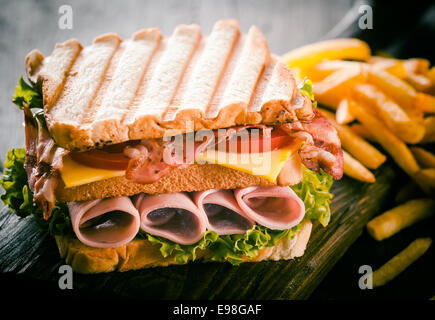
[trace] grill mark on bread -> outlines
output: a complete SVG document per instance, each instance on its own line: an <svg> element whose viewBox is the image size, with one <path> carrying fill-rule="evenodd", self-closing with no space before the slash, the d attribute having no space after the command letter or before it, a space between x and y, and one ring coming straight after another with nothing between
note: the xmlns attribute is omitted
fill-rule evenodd
<svg viewBox="0 0 435 320"><path fill-rule="evenodd" d="M163 54L157 66L146 93L137 111L136 117L150 115L159 115L163 114L171 103L175 96L189 62L193 55L197 47L201 37L199 26L195 25L186 26L185 24L177 27L172 36L168 41L166 50Z"/></svg>
<svg viewBox="0 0 435 320"><path fill-rule="evenodd" d="M219 104L219 108L209 108L206 114L206 118L214 118L218 116L219 111L228 106L236 103L240 103L247 108L260 76L269 57L267 44L261 32L254 26L249 29L249 31L244 45L225 91Z"/></svg>
<svg viewBox="0 0 435 320"><path fill-rule="evenodd" d="M191 67L192 73L186 83L185 91L180 101L176 101L171 114L166 114L164 119L169 121L174 119L177 113L181 111L196 109L203 114L207 113L208 108L222 77L224 71L240 33L239 28L239 24L234 20L221 20L215 24L209 37L203 41L203 46L202 51L197 58L195 65Z"/></svg>
<svg viewBox="0 0 435 320"><path fill-rule="evenodd" d="M96 100L94 101L95 117L89 128L92 132L93 140L95 144L101 139L105 141L117 139L128 140L128 128L122 124L125 113L125 111L134 100L140 85L143 80L147 67L159 44L162 36L158 29L153 28L138 31L133 35L132 39L122 42L119 48L113 57L107 73Z"/></svg>
<svg viewBox="0 0 435 320"><path fill-rule="evenodd" d="M208 39L202 36L198 25L179 25L170 37L163 38L158 29L147 29L139 31L129 40L122 41L113 33L96 38L92 45L82 50L77 40L70 40L69 46L81 52L73 64L71 56L66 55L64 59L52 59L61 52L58 45L52 55L43 60L40 74L46 67L66 76L60 76L61 81L48 77L42 77L42 86L44 94L45 114L50 132L58 145L70 150L84 150L108 144L118 143L134 139L161 138L168 134L168 129L180 134L193 130L225 128L240 125L254 125L260 123L272 125L298 120L291 106L297 89L290 70L282 63L270 58L266 41L257 27L251 27L247 35L241 36L238 21L229 19L216 22ZM127 54L130 45L144 40L140 37L148 38L151 44L147 53L132 49L133 57L143 54L144 58L141 64L134 58L130 61ZM50 103L58 90L59 97L52 107ZM107 49L106 55L93 51ZM187 126L189 121L194 121L194 126ZM63 49L71 55L72 49ZM72 65L68 72L68 62Z"/></svg>
<svg viewBox="0 0 435 320"><path fill-rule="evenodd" d="M62 92L50 111L50 121L48 121L48 126L58 145L63 145L72 139L80 141L82 143L92 144L88 134L81 134L85 130L82 126L83 119L87 113L91 111L91 106L105 75L111 59L113 55L118 47L121 40L116 34L107 34L96 38L91 46L84 48L76 59L66 80Z"/></svg>

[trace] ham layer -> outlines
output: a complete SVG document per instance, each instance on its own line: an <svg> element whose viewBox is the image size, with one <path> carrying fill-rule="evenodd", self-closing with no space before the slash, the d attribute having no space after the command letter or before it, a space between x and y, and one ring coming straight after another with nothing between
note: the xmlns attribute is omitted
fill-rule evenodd
<svg viewBox="0 0 435 320"><path fill-rule="evenodd" d="M238 204L245 215L259 224L272 229L282 230L291 228L300 223L304 216L305 212L305 207L303 202L294 192L290 187L260 187L254 186L251 187L236 189L234 193Z"/></svg>
<svg viewBox="0 0 435 320"><path fill-rule="evenodd" d="M120 246L129 242L135 237L139 230L140 222L139 214L129 197L120 197L82 202L69 202L68 206L74 232L82 243L92 247L107 248Z"/></svg>
<svg viewBox="0 0 435 320"><path fill-rule="evenodd" d="M207 191L195 192L192 195L193 199L196 205L207 217L207 229L215 231L220 235L237 234L244 233L253 227L254 221L246 215L236 202L233 192L230 190L218 190L212 189Z"/></svg>
<svg viewBox="0 0 435 320"><path fill-rule="evenodd" d="M215 189L188 194L183 192L177 193L152 195L141 194L134 197L134 201L127 197L112 198L85 202L68 202L69 209L74 231L80 241L89 246L102 248L119 246L132 240L140 229L152 235L159 236L184 245L193 244L200 240L207 230L216 231L219 235L242 234L254 227L255 223L276 230L283 230L291 228L300 223L304 216L305 210L304 204L289 187L246 187L235 191Z"/></svg>
<svg viewBox="0 0 435 320"><path fill-rule="evenodd" d="M141 194L135 200L135 205L140 214L141 220L141 229L145 232L171 240L177 243L187 245L195 243L200 240L206 230L207 222L207 218L203 212L196 206L188 194L182 192L178 193L151 195Z"/></svg>

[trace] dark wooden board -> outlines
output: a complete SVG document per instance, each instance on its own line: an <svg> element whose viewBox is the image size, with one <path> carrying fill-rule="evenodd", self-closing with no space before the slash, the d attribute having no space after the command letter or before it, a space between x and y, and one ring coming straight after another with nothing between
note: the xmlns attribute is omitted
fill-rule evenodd
<svg viewBox="0 0 435 320"><path fill-rule="evenodd" d="M391 198L389 197L396 175L392 165L386 164L376 172L377 183L373 184L362 183L346 178L334 184L332 189L335 195L331 205L332 217L330 224L325 228L319 224L315 224L304 256L291 261L248 263L237 266L233 266L227 263L205 263L195 262L187 265L148 269L118 273L91 275L74 274L73 282L76 293L102 297L157 299L307 299L324 277L351 245L360 235L367 221L375 214L384 208ZM0 273L20 274L30 279L36 279L55 287L60 276L57 269L65 262L60 260L54 240L45 233L38 230L31 218L19 219L4 207L0 213Z"/></svg>

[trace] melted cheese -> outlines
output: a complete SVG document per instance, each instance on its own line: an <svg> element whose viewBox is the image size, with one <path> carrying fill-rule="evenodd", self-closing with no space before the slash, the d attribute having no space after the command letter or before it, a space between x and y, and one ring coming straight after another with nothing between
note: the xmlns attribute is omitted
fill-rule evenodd
<svg viewBox="0 0 435 320"><path fill-rule="evenodd" d="M287 147L275 151L260 153L248 153L242 154L220 151L208 150L196 156L196 163L200 164L207 163L217 164L264 178L272 182L276 181L279 174L287 161L298 148L300 144L295 143ZM75 161L68 156L63 158L63 166L60 171L62 179L66 188L73 187L97 181L115 177L124 176L125 170L114 170L100 169L86 166Z"/></svg>
<svg viewBox="0 0 435 320"><path fill-rule="evenodd" d="M61 170L60 169L61 176L66 188L68 188L93 182L110 178L117 177L126 175L124 170L111 170L95 168L83 165L75 161L68 156L63 158L63 166Z"/></svg>
<svg viewBox="0 0 435 320"><path fill-rule="evenodd" d="M294 146L292 146L269 152L259 153L247 153L243 154L233 153L229 153L220 151L208 150L196 156L196 163L211 163L220 165L264 178L272 182L275 182L282 168L291 155L295 150Z"/></svg>

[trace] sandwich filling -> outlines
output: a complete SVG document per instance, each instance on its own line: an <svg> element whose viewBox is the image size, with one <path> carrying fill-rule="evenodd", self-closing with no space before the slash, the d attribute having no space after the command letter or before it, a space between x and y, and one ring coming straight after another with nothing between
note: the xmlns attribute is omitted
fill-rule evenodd
<svg viewBox="0 0 435 320"><path fill-rule="evenodd" d="M335 131L313 106L309 120L274 126L259 125L234 127L224 130L212 130L189 145L188 134L162 139L135 140L86 151L70 151L58 146L48 131L41 111L34 113L43 106L40 93L21 80L16 92L21 92L21 100L15 97L25 112L26 148L25 155L19 150L12 150L8 156L9 162L5 170L12 184L8 183L8 178L1 180L7 192L2 198L14 210L13 203L19 201L8 190L20 190L22 200L19 206L40 217L36 220L55 234L70 234L89 246L104 248L120 246L138 237L144 237L153 243L159 244L163 256L177 252L180 261L194 258L196 248L205 246L224 253L222 258L237 263L239 254L250 254L261 247L271 246L283 237L293 238L302 218L316 219L326 226L329 220L329 203L332 196L329 192L333 178L340 179L342 172L342 163L340 143ZM124 196L80 202L61 203L56 201L55 188L60 185L72 186L83 181L69 178L78 175L81 169L89 179L100 179L120 175L139 183L152 183L172 171L201 161L226 166L253 174L261 175L276 183L277 187L263 187L255 186L230 190L215 189L188 193L184 192L154 195L142 194L131 197ZM254 170L253 160L265 155L272 156L272 165L266 170ZM243 249L236 247L241 236L251 244ZM25 174L25 182L18 185L15 175ZM255 245L250 242L254 234L264 239ZM249 155L247 164L239 159ZM292 186L280 186L279 177L287 181L280 184ZM14 172L21 165L22 173ZM93 180L83 180L87 184Z"/></svg>

